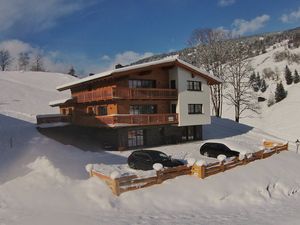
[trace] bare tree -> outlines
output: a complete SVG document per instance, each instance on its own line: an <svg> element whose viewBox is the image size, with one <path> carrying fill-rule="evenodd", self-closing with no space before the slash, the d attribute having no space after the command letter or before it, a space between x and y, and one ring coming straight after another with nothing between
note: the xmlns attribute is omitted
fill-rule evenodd
<svg viewBox="0 0 300 225"><path fill-rule="evenodd" d="M30 62L30 58L27 52L21 52L20 54L19 52L18 60L18 64L19 70L27 70L27 68Z"/></svg>
<svg viewBox="0 0 300 225"><path fill-rule="evenodd" d="M7 70L7 68L12 62L12 58L8 50L3 49L1 50L0 51L0 62L1 70L3 71Z"/></svg>
<svg viewBox="0 0 300 225"><path fill-rule="evenodd" d="M235 110L235 121L239 122L241 116L244 112L248 110L258 113L258 106L253 92L251 88L250 81L251 74L254 72L251 66L251 62L248 58L248 48L244 43L231 43L230 51L228 55L229 60L226 64L226 74L225 78L227 86L226 92L224 95L225 98L229 100L230 104L234 106Z"/></svg>
<svg viewBox="0 0 300 225"><path fill-rule="evenodd" d="M32 71L45 71L43 63L43 57L41 53L37 53L33 58L33 60L31 68Z"/></svg>
<svg viewBox="0 0 300 225"><path fill-rule="evenodd" d="M227 60L228 44L227 40L231 37L231 33L225 31L220 29L215 30L211 29L195 29L189 39L187 44L196 46L195 52L193 55L193 59L184 59L190 62L196 66L201 67L205 69L221 79L224 79L224 73L225 65ZM222 117L223 93L224 85L222 84L210 86L211 96L213 107L214 112L217 117Z"/></svg>

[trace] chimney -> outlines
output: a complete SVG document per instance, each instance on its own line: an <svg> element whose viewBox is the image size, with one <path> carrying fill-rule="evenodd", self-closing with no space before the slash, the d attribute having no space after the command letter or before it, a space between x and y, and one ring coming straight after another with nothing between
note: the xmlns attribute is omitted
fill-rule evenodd
<svg viewBox="0 0 300 225"><path fill-rule="evenodd" d="M117 64L116 66L115 64L115 69L123 68L123 65L119 64Z"/></svg>

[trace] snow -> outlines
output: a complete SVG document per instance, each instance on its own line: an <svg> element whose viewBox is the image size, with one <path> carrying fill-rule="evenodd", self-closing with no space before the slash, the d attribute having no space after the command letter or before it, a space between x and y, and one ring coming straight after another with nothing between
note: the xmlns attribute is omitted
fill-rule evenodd
<svg viewBox="0 0 300 225"><path fill-rule="evenodd" d="M98 178L89 176L88 171L92 169L103 171L109 175L115 172L121 175L125 170L127 174L139 173L143 175L145 171L141 172L130 169L125 162L132 151L119 152L105 151L94 152L82 150L81 146L68 144L50 138L38 132L33 121L35 114L54 113L54 109L46 104L51 100L67 97L69 93L60 93L53 91L55 86L71 81L73 77L60 74L25 72L0 72L0 220L0 224L11 225L53 224L74 225L87 224L91 225L106 224L122 225L129 224L206 224L257 225L286 224L293 225L300 224L299 210L300 206L300 155L295 153L296 146L290 142L290 151L274 155L266 159L259 160L201 180L194 176L181 176L147 188L124 193L117 197L112 194L108 186ZM212 118L212 124L204 126L204 139L208 141L224 143L233 149L247 155L257 151L262 144L261 139L283 142L294 138L294 133L288 129L299 132L299 126L291 115L297 112L298 104L290 104L300 98L296 86L290 87L288 98L271 107L272 113L263 108L263 112L259 118L252 117L252 123L259 124L256 128L250 125L238 124L229 119ZM179 159L195 159L198 166L218 160L199 155L200 146L206 141L196 141L191 143L156 147L155 149ZM93 169L92 164L99 166ZM153 169L148 173L156 173ZM269 121L276 122L273 126Z"/></svg>
<svg viewBox="0 0 300 225"><path fill-rule="evenodd" d="M225 155L221 154L217 156L218 161L220 162L224 162L225 161L227 157Z"/></svg>

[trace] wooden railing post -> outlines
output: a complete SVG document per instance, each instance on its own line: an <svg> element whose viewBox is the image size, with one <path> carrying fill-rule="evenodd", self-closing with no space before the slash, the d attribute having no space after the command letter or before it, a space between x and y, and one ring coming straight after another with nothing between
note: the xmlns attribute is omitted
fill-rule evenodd
<svg viewBox="0 0 300 225"><path fill-rule="evenodd" d="M115 195L119 196L121 193L120 194L120 189L119 180L117 179L112 179L111 184L112 191Z"/></svg>
<svg viewBox="0 0 300 225"><path fill-rule="evenodd" d="M203 165L199 167L200 173L198 173L198 177L200 177L202 179L206 178L205 177L205 173L206 167L207 166Z"/></svg>

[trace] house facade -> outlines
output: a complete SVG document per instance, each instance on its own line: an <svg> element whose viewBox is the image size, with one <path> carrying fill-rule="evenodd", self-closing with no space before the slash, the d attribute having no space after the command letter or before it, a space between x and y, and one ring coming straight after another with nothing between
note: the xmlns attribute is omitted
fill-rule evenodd
<svg viewBox="0 0 300 225"><path fill-rule="evenodd" d="M210 90L209 85L214 85L219 84L221 80L202 70L177 58L170 58L131 66L127 66L87 77L74 82L57 87L58 91L71 90L71 98L52 102L49 104L54 107L59 107L61 116L68 119L72 124L87 127L94 127L99 133L99 140L115 149L121 150L146 146L152 146L165 144L169 144L202 139L202 125L210 123Z"/></svg>

